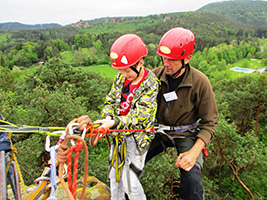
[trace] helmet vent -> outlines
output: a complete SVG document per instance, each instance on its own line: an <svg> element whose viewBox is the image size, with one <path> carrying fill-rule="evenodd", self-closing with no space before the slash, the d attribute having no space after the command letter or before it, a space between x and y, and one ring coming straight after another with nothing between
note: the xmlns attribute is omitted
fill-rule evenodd
<svg viewBox="0 0 267 200"><path fill-rule="evenodd" d="M180 43L180 47L184 46L182 45L184 44Z"/></svg>
<svg viewBox="0 0 267 200"><path fill-rule="evenodd" d="M123 55L121 59L121 62L125 64L128 64L128 61L125 55Z"/></svg>

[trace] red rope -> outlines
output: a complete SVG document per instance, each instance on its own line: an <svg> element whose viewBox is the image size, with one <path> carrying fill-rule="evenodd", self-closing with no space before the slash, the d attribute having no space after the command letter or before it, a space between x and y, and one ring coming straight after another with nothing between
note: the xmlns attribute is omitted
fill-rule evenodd
<svg viewBox="0 0 267 200"><path fill-rule="evenodd" d="M91 126L89 126L85 129L87 129L87 135L86 133L85 137L94 137L98 135L98 139L102 139L103 136L109 134L111 132L126 132L130 131L133 132L142 131L149 132L153 132L155 131L154 127L147 129L116 129L118 130L113 129L111 130L107 128L101 127L95 129Z"/></svg>
<svg viewBox="0 0 267 200"><path fill-rule="evenodd" d="M79 154L79 150L80 152L83 146L83 145L81 141L77 141L74 146L71 147L68 152L67 162L68 180L69 189L71 192L74 198L75 200L76 198L77 180L78 172L78 168ZM72 166L71 162L72 152L76 153L75 154L74 160L73 173L73 180L72 177L71 172Z"/></svg>
<svg viewBox="0 0 267 200"><path fill-rule="evenodd" d="M58 149L57 158L59 166L58 169L58 175L61 183L68 196L68 199L70 200L74 200L74 198L67 185L64 180L63 173L63 166L66 161L67 161L67 157L69 149L67 145L69 139L76 139L82 142L84 149L85 158L84 163L84 177L83 186L81 194L79 198L79 200L82 200L86 189L87 180L88 172L88 149L85 141L80 136L74 135L70 135L66 134L68 135L65 138L65 139Z"/></svg>

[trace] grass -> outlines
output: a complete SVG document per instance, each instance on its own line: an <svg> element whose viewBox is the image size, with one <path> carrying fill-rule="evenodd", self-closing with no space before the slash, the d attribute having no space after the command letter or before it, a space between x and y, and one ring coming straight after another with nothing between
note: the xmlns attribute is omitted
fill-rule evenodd
<svg viewBox="0 0 267 200"><path fill-rule="evenodd" d="M72 63L73 59L73 53L70 51L64 51L66 52L61 52L60 54L63 60L68 61L66 62Z"/></svg>
<svg viewBox="0 0 267 200"><path fill-rule="evenodd" d="M233 64L228 64L225 69L226 70L220 71L216 71L211 73L209 77L211 82L212 82L215 80L219 80L224 78L231 79L236 79L240 77L247 76L259 76L262 74L258 72L256 73L245 73L233 71L230 69L233 67L237 67L253 69L258 69L262 68L267 67L267 66L264 66L260 61L262 60L256 59L249 60L245 59L243 59Z"/></svg>
<svg viewBox="0 0 267 200"><path fill-rule="evenodd" d="M258 69L262 68L267 67L267 66L264 66L261 62L261 60L257 59L253 59L249 60L245 59L243 59L233 64L229 64L227 67L227 73L230 73L230 77L234 79L239 77L242 76L252 75L252 76L256 75L256 76L260 74L259 72L255 73L245 73L233 71L230 69L233 67L237 67L253 69Z"/></svg>
<svg viewBox="0 0 267 200"><path fill-rule="evenodd" d="M98 73L102 76L109 78L111 78L113 80L115 76L118 72L118 70L114 69L109 65L108 64L105 64L101 65L94 65L86 67L80 67L86 70L89 69L90 69L96 72L97 73Z"/></svg>
<svg viewBox="0 0 267 200"><path fill-rule="evenodd" d="M118 70L112 68L110 65L106 64L103 64L99 65L83 66L79 67L85 70L90 69L94 71L104 77L111 78L113 80L115 75L118 73ZM68 63L72 63L73 61L73 53L70 51L64 51L66 52L61 52L60 54L63 60L67 61ZM90 50L86 48L83 48L82 51L86 54L90 54Z"/></svg>

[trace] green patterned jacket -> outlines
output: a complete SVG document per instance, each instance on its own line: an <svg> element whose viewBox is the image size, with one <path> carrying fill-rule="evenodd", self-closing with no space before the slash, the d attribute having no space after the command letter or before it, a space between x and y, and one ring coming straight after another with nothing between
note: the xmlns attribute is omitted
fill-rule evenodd
<svg viewBox="0 0 267 200"><path fill-rule="evenodd" d="M107 95L103 107L102 114L101 112L102 118L106 118L106 116L110 116L118 122L117 125L114 129L143 129L152 128L155 118L157 107L157 101L156 101L159 88L159 81L154 74L154 73L147 69L149 71L147 76L141 84L134 95L129 113L125 116L120 116L121 91L124 83L125 79L119 71L116 76L110 91ZM137 148L142 155L143 151L147 150L149 145L151 141L154 137L154 133L150 132L123 132L124 135L128 135L133 134L137 145Z"/></svg>

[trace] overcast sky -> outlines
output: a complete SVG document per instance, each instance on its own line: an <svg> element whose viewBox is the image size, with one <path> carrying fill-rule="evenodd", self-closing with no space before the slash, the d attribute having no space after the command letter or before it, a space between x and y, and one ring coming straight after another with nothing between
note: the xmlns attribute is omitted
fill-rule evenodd
<svg viewBox="0 0 267 200"><path fill-rule="evenodd" d="M104 17L138 16L145 16L153 14L157 14L188 11L194 11L209 3L223 1L221 0L145 0L94 0L96 1L88 0L2 0L0 6L0 23L9 22L18 22L26 24L58 23L64 25L74 23L80 20L89 20Z"/></svg>

